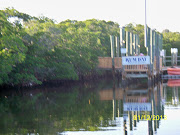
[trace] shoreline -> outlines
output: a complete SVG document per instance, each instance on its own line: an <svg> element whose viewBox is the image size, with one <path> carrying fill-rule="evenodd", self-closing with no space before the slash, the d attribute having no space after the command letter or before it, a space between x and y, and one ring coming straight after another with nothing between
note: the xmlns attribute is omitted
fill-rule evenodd
<svg viewBox="0 0 180 135"><path fill-rule="evenodd" d="M18 90L25 89L34 88L50 86L60 86L69 85L88 82L98 81L96 80L111 78L111 79L113 78L112 73L111 71L106 71L101 75L93 75L86 77L80 77L80 79L78 80L53 80L43 81L42 84L32 84L26 85L22 84L16 85L6 84L0 85L0 89L5 89L3 90L12 89Z"/></svg>

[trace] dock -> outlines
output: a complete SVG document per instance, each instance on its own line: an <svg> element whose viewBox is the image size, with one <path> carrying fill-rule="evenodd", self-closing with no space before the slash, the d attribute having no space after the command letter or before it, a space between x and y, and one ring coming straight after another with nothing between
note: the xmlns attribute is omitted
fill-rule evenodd
<svg viewBox="0 0 180 135"><path fill-rule="evenodd" d="M120 37L110 35L111 55L110 57L98 57L98 68L102 70L112 70L112 73L114 77L117 71L118 72L122 75L122 80L125 80L131 78L148 78L148 80L152 80L155 78L170 79L179 78L180 80L180 76L175 76L163 75L163 74L167 73L167 69L172 66L177 66L178 58L180 58L177 54L178 51L177 48L171 48L171 56L166 56L166 50L163 50L162 47L163 39L162 34L160 34L154 30L151 30L148 26L147 31L147 45L145 46L147 53L146 55L140 53L140 42L139 37L138 35L131 32L125 31L125 29L124 28L120 28ZM171 66L165 66L167 65L165 64L170 65L168 62L172 62L171 63ZM168 60L165 59L168 58Z"/></svg>
<svg viewBox="0 0 180 135"><path fill-rule="evenodd" d="M161 75L161 79L180 79L180 75Z"/></svg>

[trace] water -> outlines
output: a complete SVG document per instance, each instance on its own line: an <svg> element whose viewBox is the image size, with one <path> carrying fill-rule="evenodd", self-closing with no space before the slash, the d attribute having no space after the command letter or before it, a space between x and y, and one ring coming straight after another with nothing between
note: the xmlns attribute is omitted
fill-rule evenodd
<svg viewBox="0 0 180 135"><path fill-rule="evenodd" d="M122 135L126 134L131 135L145 135L149 134L164 135L176 135L180 134L180 120L179 116L180 112L179 95L180 86L179 80L171 80L163 82L158 82L156 85L148 86L146 82L141 80L140 82L129 83L128 87L122 88L121 82L113 82L110 80L102 80L91 83L69 85L58 87L47 87L32 89L27 89L20 91L12 90L1 91L0 96L0 135L78 135Z"/></svg>

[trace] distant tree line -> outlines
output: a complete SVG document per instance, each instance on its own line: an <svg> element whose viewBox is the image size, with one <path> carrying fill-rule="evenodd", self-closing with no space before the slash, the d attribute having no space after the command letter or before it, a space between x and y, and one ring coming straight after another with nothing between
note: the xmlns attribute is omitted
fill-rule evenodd
<svg viewBox="0 0 180 135"><path fill-rule="evenodd" d="M55 23L55 21L43 16L38 18L22 13L21 13L14 9L0 10L0 80L0 85L4 84L13 85L41 84L43 81L56 80L76 80L96 74L101 74L101 72L97 70L98 56L110 56L110 42L109 35L118 35L119 29L119 24L110 21L106 22L107 21L93 19L84 21L68 20L59 23Z"/></svg>

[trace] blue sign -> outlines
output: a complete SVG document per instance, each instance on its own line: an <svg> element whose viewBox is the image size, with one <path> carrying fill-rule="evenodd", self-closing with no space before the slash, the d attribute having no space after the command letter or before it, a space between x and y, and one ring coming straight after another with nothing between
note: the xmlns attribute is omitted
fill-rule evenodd
<svg viewBox="0 0 180 135"><path fill-rule="evenodd" d="M125 57L122 57L122 65L145 65L150 64L150 56L129 56Z"/></svg>

